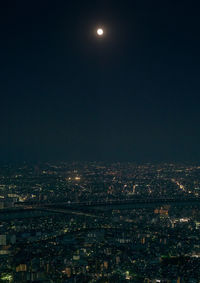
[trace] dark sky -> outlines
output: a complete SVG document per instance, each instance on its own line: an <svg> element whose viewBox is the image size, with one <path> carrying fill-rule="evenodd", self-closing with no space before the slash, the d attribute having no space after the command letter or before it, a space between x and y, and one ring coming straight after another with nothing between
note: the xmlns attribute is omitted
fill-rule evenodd
<svg viewBox="0 0 200 283"><path fill-rule="evenodd" d="M199 161L200 152L200 32L199 1L174 1L125 0L121 1L47 0L1 1L0 8L0 121L0 161L83 160L156 161ZM100 39L95 34L95 30L99 25L105 28L105 36Z"/></svg>

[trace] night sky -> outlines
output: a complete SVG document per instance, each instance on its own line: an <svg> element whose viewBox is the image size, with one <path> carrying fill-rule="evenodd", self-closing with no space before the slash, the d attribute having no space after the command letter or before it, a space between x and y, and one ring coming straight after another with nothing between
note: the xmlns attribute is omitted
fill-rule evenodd
<svg viewBox="0 0 200 283"><path fill-rule="evenodd" d="M97 160L142 162L183 161L200 161L200 32L199 1L174 1L125 0L121 1L27 0L1 1L0 8L0 121L0 162L60 160ZM99 26L104 28L105 34L101 39L94 33Z"/></svg>

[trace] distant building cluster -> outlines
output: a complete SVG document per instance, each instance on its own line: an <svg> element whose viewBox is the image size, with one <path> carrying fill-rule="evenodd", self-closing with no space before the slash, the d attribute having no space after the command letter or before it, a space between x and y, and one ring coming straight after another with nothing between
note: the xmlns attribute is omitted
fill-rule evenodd
<svg viewBox="0 0 200 283"><path fill-rule="evenodd" d="M14 166L4 166L0 172L0 282L12 282L16 283L31 282L44 282L48 283L63 282L173 282L179 283L183 282L196 283L200 282L200 208L199 197L200 167L194 166L167 164L159 165L146 164L138 166L130 163L120 163L108 164L93 162L89 163L75 163L43 164L38 166L24 165L20 167ZM176 201L167 204L161 200L169 198ZM82 205L93 202L97 205Z"/></svg>

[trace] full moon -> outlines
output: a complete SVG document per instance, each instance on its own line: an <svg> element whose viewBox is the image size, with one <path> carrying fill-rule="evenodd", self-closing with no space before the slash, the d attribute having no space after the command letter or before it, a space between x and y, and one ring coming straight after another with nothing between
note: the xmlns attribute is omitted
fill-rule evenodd
<svg viewBox="0 0 200 283"><path fill-rule="evenodd" d="M99 28L98 30L97 28L97 34L100 36L102 36L104 32L103 29Z"/></svg>

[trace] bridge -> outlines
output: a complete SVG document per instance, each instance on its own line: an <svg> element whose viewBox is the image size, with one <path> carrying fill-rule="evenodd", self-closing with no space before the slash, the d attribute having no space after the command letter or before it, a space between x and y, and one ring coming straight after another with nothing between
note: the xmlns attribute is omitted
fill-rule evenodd
<svg viewBox="0 0 200 283"><path fill-rule="evenodd" d="M200 198L196 198L168 198L146 199L132 199L114 200L98 201L76 202L56 202L52 203L40 202L23 202L15 203L15 207L0 210L0 220L12 219L14 216L14 219L19 218L27 218L40 217L50 213L69 214L94 218L92 217L102 218L101 213L99 214L96 209L99 209L99 211L106 211L114 209L123 209L128 210L136 208L143 208L151 206L172 205L184 206L188 206L200 205Z"/></svg>
<svg viewBox="0 0 200 283"><path fill-rule="evenodd" d="M136 199L108 200L102 201L104 200L96 201L74 202L68 202L70 201L62 202L55 202L51 203L43 202L23 202L15 203L15 206L20 207L30 207L35 208L39 207L48 208L57 208L74 209L78 209L86 207L102 207L100 206L108 207L126 205L137 205L156 204L160 205L165 204L177 204L181 203L184 204L189 203L193 203L200 204L200 197L192 197L188 198L160 198L152 199L148 198L144 199Z"/></svg>

